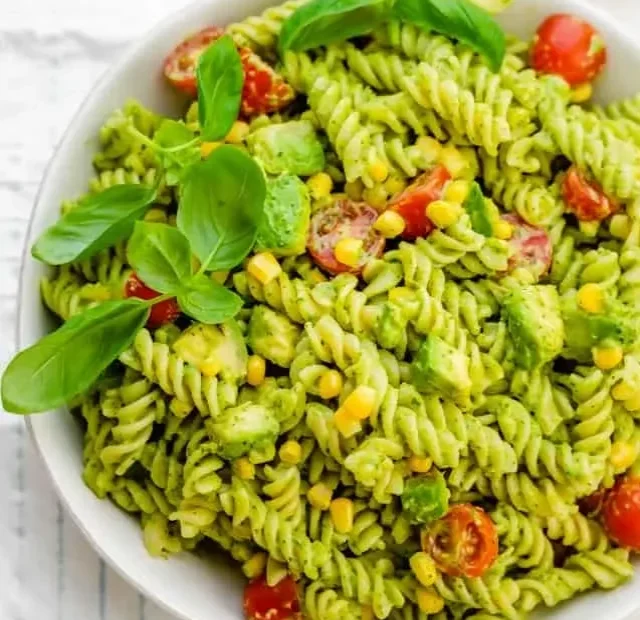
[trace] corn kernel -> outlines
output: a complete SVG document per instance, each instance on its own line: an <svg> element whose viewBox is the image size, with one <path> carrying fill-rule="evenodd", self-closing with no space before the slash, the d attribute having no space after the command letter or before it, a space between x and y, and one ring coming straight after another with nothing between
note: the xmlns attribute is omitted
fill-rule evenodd
<svg viewBox="0 0 640 620"><path fill-rule="evenodd" d="M638 391L630 398L625 401L624 404L625 409L630 412L635 412L640 411L640 391Z"/></svg>
<svg viewBox="0 0 640 620"><path fill-rule="evenodd" d="M427 206L426 211L427 216L435 226L442 229L447 228L457 222L462 213L462 209L459 205L441 200L436 200Z"/></svg>
<svg viewBox="0 0 640 620"><path fill-rule="evenodd" d="M500 219L495 222L493 227L495 238L502 240L509 240L513 235L513 227L505 220Z"/></svg>
<svg viewBox="0 0 640 620"><path fill-rule="evenodd" d="M326 510L330 509L332 492L324 483L318 483L311 487L307 493L307 497L312 506L320 510Z"/></svg>
<svg viewBox="0 0 640 620"><path fill-rule="evenodd" d="M382 183L387 180L389 173L389 167L382 161L378 160L369 164L368 169L369 174L374 182L378 183Z"/></svg>
<svg viewBox="0 0 640 620"><path fill-rule="evenodd" d="M571 103L585 103L590 100L593 94L593 87L591 83L587 82L580 85L574 88L571 93Z"/></svg>
<svg viewBox="0 0 640 620"><path fill-rule="evenodd" d="M319 382L319 391L320 397L326 400L337 397L341 393L343 385L343 379L341 373L335 370L327 370L322 376Z"/></svg>
<svg viewBox="0 0 640 620"><path fill-rule="evenodd" d="M426 136L422 136L416 141L416 146L428 162L435 162L440 159L443 149L442 145L434 138Z"/></svg>
<svg viewBox="0 0 640 620"><path fill-rule="evenodd" d="M150 208L146 213L144 217L144 221L148 222L157 223L167 223L167 215L165 211L161 209L157 208Z"/></svg>
<svg viewBox="0 0 640 620"><path fill-rule="evenodd" d="M616 214L611 218L610 227L610 231L613 236L619 239L626 240L631 232L631 220L629 216L625 214Z"/></svg>
<svg viewBox="0 0 640 620"><path fill-rule="evenodd" d="M339 498L332 501L330 505L330 512L332 521L335 528L340 534L347 534L353 529L354 523L354 504L350 499L344 498Z"/></svg>
<svg viewBox="0 0 640 620"><path fill-rule="evenodd" d="M384 236L389 239L397 237L403 233L406 225L404 218L395 211L387 210L380 215L374 225L374 228Z"/></svg>
<svg viewBox="0 0 640 620"><path fill-rule="evenodd" d="M200 149L201 156L204 160L215 150L222 144L219 142L202 142Z"/></svg>
<svg viewBox="0 0 640 620"><path fill-rule="evenodd" d="M282 269L276 258L270 252L266 252L257 254L250 259L247 266L247 272L265 286L279 276L282 271Z"/></svg>
<svg viewBox="0 0 640 620"><path fill-rule="evenodd" d="M362 200L364 190L364 186L361 180L354 181L345 183L345 191L347 195L351 200L358 201Z"/></svg>
<svg viewBox="0 0 640 620"><path fill-rule="evenodd" d="M434 561L432 557L426 553L422 552L417 552L410 559L410 565L413 572L420 584L426 587L432 586L435 582L437 577L437 569Z"/></svg>
<svg viewBox="0 0 640 620"><path fill-rule="evenodd" d="M611 450L610 461L612 465L617 472L623 471L629 468L635 461L637 457L637 451L634 446L624 441L617 441L613 443Z"/></svg>
<svg viewBox="0 0 640 620"><path fill-rule="evenodd" d="M380 211L386 207L388 200L388 195L384 185L376 185L376 187L364 189L362 196L363 200L371 206Z"/></svg>
<svg viewBox="0 0 640 620"><path fill-rule="evenodd" d="M457 180L449 183L445 190L444 199L449 202L462 205L467 198L470 191L470 183L464 180Z"/></svg>
<svg viewBox="0 0 640 620"><path fill-rule="evenodd" d="M248 560L243 564L242 569L245 576L249 579L254 579L263 575L266 568L268 557L265 552L257 552Z"/></svg>
<svg viewBox="0 0 640 620"><path fill-rule="evenodd" d="M634 397L636 393L636 391L633 386L628 383L622 381L612 388L611 394L614 399L618 401L626 401Z"/></svg>
<svg viewBox="0 0 640 620"><path fill-rule="evenodd" d="M428 614L436 614L443 610L444 606L444 599L441 597L434 591L430 589L418 588L416 593L418 606L423 613Z"/></svg>
<svg viewBox="0 0 640 620"><path fill-rule="evenodd" d="M611 370L620 364L623 358L623 351L619 344L605 347L593 349L593 360L595 365L602 370Z"/></svg>
<svg viewBox="0 0 640 620"><path fill-rule="evenodd" d="M282 445L279 451L279 457L284 462L292 465L296 465L300 463L302 456L302 448L299 442L291 440L289 440Z"/></svg>
<svg viewBox="0 0 640 620"><path fill-rule="evenodd" d="M447 169L453 178L455 179L463 177L469 166L469 162L465 158L463 154L455 147L450 146L442 149L439 160Z"/></svg>
<svg viewBox="0 0 640 620"><path fill-rule="evenodd" d="M363 247L363 240L349 237L340 240L336 245L334 251L336 259L341 263L350 267L355 267L359 266L362 257Z"/></svg>
<svg viewBox="0 0 640 620"><path fill-rule="evenodd" d="M216 360L207 360L199 364L198 368L202 374L208 377L214 377L219 373L222 368L221 364Z"/></svg>
<svg viewBox="0 0 640 620"><path fill-rule="evenodd" d="M266 373L266 363L263 357L257 355L253 355L249 357L247 365L247 382L253 386L259 386L264 381Z"/></svg>
<svg viewBox="0 0 640 620"><path fill-rule="evenodd" d="M375 389L371 387L362 385L357 387L345 400L341 408L347 411L350 416L357 420L366 420L373 412L377 398L377 393Z"/></svg>
<svg viewBox="0 0 640 620"><path fill-rule="evenodd" d="M580 307L587 312L592 313L601 313L604 308L604 294L600 286L595 283L588 283L580 288L577 295L577 302Z"/></svg>
<svg viewBox="0 0 640 620"><path fill-rule="evenodd" d="M432 458L427 457L422 457L415 455L413 455L409 458L408 463L410 470L414 473L421 473L423 474L429 472L433 464Z"/></svg>
<svg viewBox="0 0 640 620"><path fill-rule="evenodd" d="M309 178L307 182L307 186L314 200L318 200L330 196L333 188L333 181L329 174L322 172Z"/></svg>
<svg viewBox="0 0 640 620"><path fill-rule="evenodd" d="M375 620L375 617L373 609L371 606L364 606L363 605L362 610L361 620Z"/></svg>
<svg viewBox="0 0 640 620"><path fill-rule="evenodd" d="M389 291L388 296L389 301L393 303L400 304L411 301L415 299L415 293L410 289L406 287L395 287Z"/></svg>
<svg viewBox="0 0 640 620"><path fill-rule="evenodd" d="M226 270L222 271L212 272L210 276L212 280L220 284L224 285L228 277L230 272Z"/></svg>
<svg viewBox="0 0 640 620"><path fill-rule="evenodd" d="M242 457L235 462L235 468L238 476L243 480L252 480L255 476L255 467L246 457Z"/></svg>
<svg viewBox="0 0 640 620"><path fill-rule="evenodd" d="M386 191L389 196L393 196L398 194L405 190L407 186L406 181L400 178L394 176L390 176L387 180L384 185Z"/></svg>
<svg viewBox="0 0 640 620"><path fill-rule="evenodd" d="M225 138L225 142L231 144L241 144L246 139L250 132L249 126L246 122L242 121L235 121L229 133Z"/></svg>
<svg viewBox="0 0 640 620"><path fill-rule="evenodd" d="M363 429L359 420L350 415L348 411L343 408L339 408L333 416L333 421L338 431L346 438L352 437Z"/></svg>

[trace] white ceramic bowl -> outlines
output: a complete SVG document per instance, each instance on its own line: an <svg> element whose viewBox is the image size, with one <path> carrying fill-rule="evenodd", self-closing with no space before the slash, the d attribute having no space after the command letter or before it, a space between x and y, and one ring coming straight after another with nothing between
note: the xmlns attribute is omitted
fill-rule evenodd
<svg viewBox="0 0 640 620"><path fill-rule="evenodd" d="M84 192L91 170L92 155L97 147L95 136L104 119L131 96L164 113L178 112L180 103L161 77L161 64L165 54L187 34L209 24L226 24L262 10L275 0L244 0L232 3L225 0L206 0L189 6L157 26L137 47L128 53L98 84L77 115L55 155L42 185L32 219L22 268L18 338L19 348L30 346L53 327L40 301L38 282L46 269L30 257L29 248L39 233L57 219L61 200ZM107 501L99 501L84 485L81 478L81 435L76 425L65 409L29 418L28 426L60 496L72 516L102 557L140 590L179 617L190 620L238 620L242 618L241 605L242 577L224 558L214 561L185 554L166 561L149 558L143 546L138 523ZM539 22L550 13L564 11L582 15L597 26L605 36L610 50L610 65L599 85L600 97L605 100L630 95L640 90L640 76L629 68L640 64L640 46L624 35L608 16L577 0L516 0L515 6L501 18L509 30L522 36L530 36ZM640 607L640 577L612 593L592 593L543 616L567 620L604 618L621 620Z"/></svg>

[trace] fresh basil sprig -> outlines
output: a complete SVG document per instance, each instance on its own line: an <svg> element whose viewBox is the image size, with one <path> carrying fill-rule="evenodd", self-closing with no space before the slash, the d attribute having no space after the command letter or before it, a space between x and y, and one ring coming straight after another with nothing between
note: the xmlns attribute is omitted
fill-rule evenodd
<svg viewBox="0 0 640 620"><path fill-rule="evenodd" d="M136 220L142 217L149 206L156 198L156 190L142 185L120 185L109 188L102 192L88 197L42 234L31 249L34 258L51 265L60 265L90 257L124 239L130 235Z"/></svg>
<svg viewBox="0 0 640 620"><path fill-rule="evenodd" d="M165 173L165 181L168 186L174 186L179 184L185 170L191 165L199 161L201 156L200 147L200 139L182 122L166 119L160 124L153 137L153 147L163 166Z"/></svg>
<svg viewBox="0 0 640 620"><path fill-rule="evenodd" d="M243 301L237 294L203 274L195 274L185 285L178 295L178 304L185 313L203 323L220 324L235 316L242 309Z"/></svg>

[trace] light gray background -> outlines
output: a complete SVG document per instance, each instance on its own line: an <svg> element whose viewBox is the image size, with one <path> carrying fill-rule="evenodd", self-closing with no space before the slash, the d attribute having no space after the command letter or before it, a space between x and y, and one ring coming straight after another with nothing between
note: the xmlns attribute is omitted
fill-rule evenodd
<svg viewBox="0 0 640 620"><path fill-rule="evenodd" d="M4 366L14 352L15 304L20 257L26 228L40 178L56 144L87 92L106 67L157 20L186 4L186 0L2 0L0 14L0 256L0 368ZM0 412L0 620L172 620L170 616L143 598L101 562L58 503L43 468L29 444L21 420ZM591 0L617 15L632 33L640 31L640 6L637 0Z"/></svg>

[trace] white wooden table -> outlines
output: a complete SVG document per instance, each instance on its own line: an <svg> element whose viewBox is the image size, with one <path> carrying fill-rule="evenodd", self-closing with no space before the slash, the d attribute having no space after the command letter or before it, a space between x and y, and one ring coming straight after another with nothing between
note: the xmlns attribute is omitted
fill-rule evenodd
<svg viewBox="0 0 640 620"><path fill-rule="evenodd" d="M101 72L138 36L158 19L185 4L187 0L3 0L0 12L0 265L0 368L14 352L15 304L19 263L25 231L40 178L54 147L84 97ZM59 505L42 466L29 446L21 420L2 414L0 418L0 620L171 620L170 616L139 595L100 560ZM613 11L631 27L638 12L636 0L593 0Z"/></svg>

